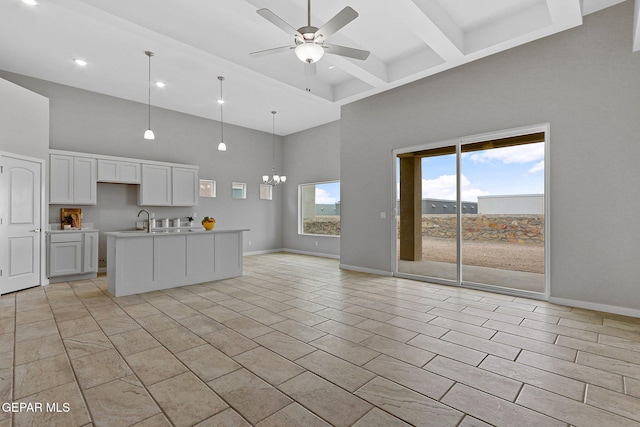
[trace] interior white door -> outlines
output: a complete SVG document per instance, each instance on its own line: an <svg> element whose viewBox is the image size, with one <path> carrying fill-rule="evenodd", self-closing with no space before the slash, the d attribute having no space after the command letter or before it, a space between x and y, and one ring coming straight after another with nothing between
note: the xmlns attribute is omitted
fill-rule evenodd
<svg viewBox="0 0 640 427"><path fill-rule="evenodd" d="M41 183L42 163L9 156L0 155L0 244L3 248L0 252L0 295L35 286L40 285L41 253L41 208Z"/></svg>

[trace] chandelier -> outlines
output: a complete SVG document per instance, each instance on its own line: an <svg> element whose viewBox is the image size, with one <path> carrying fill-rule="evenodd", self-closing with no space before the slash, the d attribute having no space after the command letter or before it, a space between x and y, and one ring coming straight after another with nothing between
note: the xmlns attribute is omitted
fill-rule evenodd
<svg viewBox="0 0 640 427"><path fill-rule="evenodd" d="M267 174L262 176L263 183L273 186L286 182L286 175L279 175L276 173L275 162L275 117L276 111L271 111L273 119L272 130L272 148L273 152L272 157L272 173L270 178Z"/></svg>

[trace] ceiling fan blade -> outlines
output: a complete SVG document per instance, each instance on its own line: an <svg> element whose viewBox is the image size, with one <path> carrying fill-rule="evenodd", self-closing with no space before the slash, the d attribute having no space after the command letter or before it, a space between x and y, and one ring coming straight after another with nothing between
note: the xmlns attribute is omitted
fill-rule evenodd
<svg viewBox="0 0 640 427"><path fill-rule="evenodd" d="M268 9L264 8L257 10L258 14L269 21L288 34L294 37L302 38L302 35L298 31L285 21L275 14Z"/></svg>
<svg viewBox="0 0 640 427"><path fill-rule="evenodd" d="M281 46L283 47L272 48L253 52L249 53L254 57L261 57L265 56L279 53L293 49L295 49L295 46Z"/></svg>
<svg viewBox="0 0 640 427"><path fill-rule="evenodd" d="M366 60L371 52L363 50L338 45L326 44L322 45L326 49L326 53L328 53L348 57L355 59L362 60Z"/></svg>
<svg viewBox="0 0 640 427"><path fill-rule="evenodd" d="M341 11L332 18L316 32L316 35L322 35L324 39L326 39L339 30L358 17L358 13L352 8L347 6Z"/></svg>

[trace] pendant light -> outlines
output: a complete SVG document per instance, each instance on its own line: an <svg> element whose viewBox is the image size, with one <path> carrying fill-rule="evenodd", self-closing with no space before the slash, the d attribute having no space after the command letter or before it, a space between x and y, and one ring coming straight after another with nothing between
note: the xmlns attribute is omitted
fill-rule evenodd
<svg viewBox="0 0 640 427"><path fill-rule="evenodd" d="M224 78L223 76L218 76L218 80L220 81L220 99L219 97L218 102L220 105L220 121L221 137L221 141L218 146L218 151L226 151L226 144L224 143L223 120L223 106L224 102L223 95L222 86Z"/></svg>
<svg viewBox="0 0 640 427"><path fill-rule="evenodd" d="M262 177L264 184L268 184L272 186L275 186L281 183L286 183L286 175L277 175L275 167L275 119L276 111L271 111L272 115L272 161L272 176L264 175Z"/></svg>
<svg viewBox="0 0 640 427"><path fill-rule="evenodd" d="M148 129L144 133L144 139L151 140L155 140L155 136L151 128L150 111L151 105L150 107L151 87L151 57L154 56L154 53L150 51L145 51L145 53L148 57L148 64L149 62L148 70Z"/></svg>

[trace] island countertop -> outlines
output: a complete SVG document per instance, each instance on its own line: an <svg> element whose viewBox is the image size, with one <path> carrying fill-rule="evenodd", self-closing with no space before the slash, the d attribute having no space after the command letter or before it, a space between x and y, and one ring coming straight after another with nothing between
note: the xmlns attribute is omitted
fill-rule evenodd
<svg viewBox="0 0 640 427"><path fill-rule="evenodd" d="M174 228L176 229L168 228L164 229L162 228L158 228L151 231L150 233L145 230L131 230L107 232L104 233L105 236L113 236L119 238L144 237L156 237L169 236L184 235L207 234L211 234L230 233L250 231L250 229L220 229L206 230L202 228Z"/></svg>

